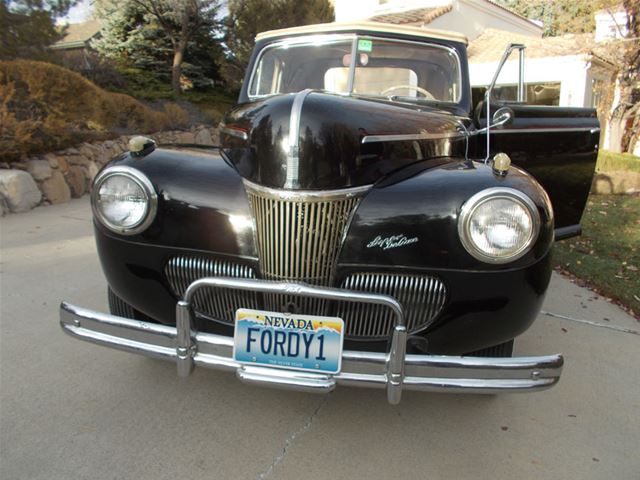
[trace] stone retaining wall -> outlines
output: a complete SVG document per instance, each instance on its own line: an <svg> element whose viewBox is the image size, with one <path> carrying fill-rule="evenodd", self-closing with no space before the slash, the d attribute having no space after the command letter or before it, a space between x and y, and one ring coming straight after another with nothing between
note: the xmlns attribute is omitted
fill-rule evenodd
<svg viewBox="0 0 640 480"><path fill-rule="evenodd" d="M77 198L89 192L93 179L102 166L114 157L128 150L128 142L132 135L110 140L82 144L75 147L30 158L9 165L5 163L0 164L0 217L9 212L15 213L27 211L41 204L47 205L67 202L72 198ZM209 145L217 145L219 140L217 129L200 124L187 131L167 131L149 135L160 145L175 143L191 143Z"/></svg>

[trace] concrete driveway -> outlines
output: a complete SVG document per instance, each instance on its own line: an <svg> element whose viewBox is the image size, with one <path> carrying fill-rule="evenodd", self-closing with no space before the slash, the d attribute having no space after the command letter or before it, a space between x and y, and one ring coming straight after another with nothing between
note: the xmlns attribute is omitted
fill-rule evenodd
<svg viewBox="0 0 640 480"><path fill-rule="evenodd" d="M198 369L189 379L177 379L174 365L79 342L64 335L57 324L60 299L106 311L106 286L95 251L88 199L80 199L64 205L38 208L29 213L0 218L1 241L0 408L0 479L23 479L293 479L420 478L431 479L640 479L640 324L617 307L555 275L543 313L533 327L516 342L516 355L564 352L567 361L561 381L554 389L536 394L493 397L405 393L400 406L388 406L384 392L341 388L325 397L254 388L239 383L233 375Z"/></svg>

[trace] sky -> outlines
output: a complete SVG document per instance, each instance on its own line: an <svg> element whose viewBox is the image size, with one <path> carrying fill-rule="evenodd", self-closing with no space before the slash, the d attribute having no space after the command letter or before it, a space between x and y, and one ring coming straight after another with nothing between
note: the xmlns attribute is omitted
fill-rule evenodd
<svg viewBox="0 0 640 480"><path fill-rule="evenodd" d="M83 22L89 19L91 15L93 8L90 0L80 0L77 5L71 8L66 16L60 19L62 23L78 23Z"/></svg>
<svg viewBox="0 0 640 480"><path fill-rule="evenodd" d="M90 19L93 9L92 0L80 0L77 5L71 8L66 16L59 19L58 23L80 23ZM227 14L226 0L221 3L220 15L223 16Z"/></svg>

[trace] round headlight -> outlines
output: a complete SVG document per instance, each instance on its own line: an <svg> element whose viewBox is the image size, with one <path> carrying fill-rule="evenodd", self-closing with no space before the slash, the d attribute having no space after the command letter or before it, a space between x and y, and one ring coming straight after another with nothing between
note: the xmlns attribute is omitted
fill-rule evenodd
<svg viewBox="0 0 640 480"><path fill-rule="evenodd" d="M458 225L460 238L466 250L476 259L489 263L505 263L518 259L526 253L535 241L539 232L540 218L537 208L530 198L518 190L498 187L486 189L474 195L463 205Z"/></svg>
<svg viewBox="0 0 640 480"><path fill-rule="evenodd" d="M92 193L92 206L94 215L99 222L109 229L120 234L133 235L144 231L154 219L157 205L157 196L149 179L136 169L124 166L115 166L107 169L100 173L94 182Z"/></svg>

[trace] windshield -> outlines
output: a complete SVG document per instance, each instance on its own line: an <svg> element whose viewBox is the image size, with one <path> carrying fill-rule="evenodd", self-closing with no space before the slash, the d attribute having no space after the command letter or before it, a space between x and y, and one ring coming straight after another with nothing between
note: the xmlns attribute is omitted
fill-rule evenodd
<svg viewBox="0 0 640 480"><path fill-rule="evenodd" d="M308 88L343 94L355 94L385 97L400 97L405 100L447 102L458 102L460 94L460 72L458 56L453 49L436 45L365 37L349 37L322 36L277 43L266 47L261 53L252 73L248 94L250 98L285 93L294 93Z"/></svg>

